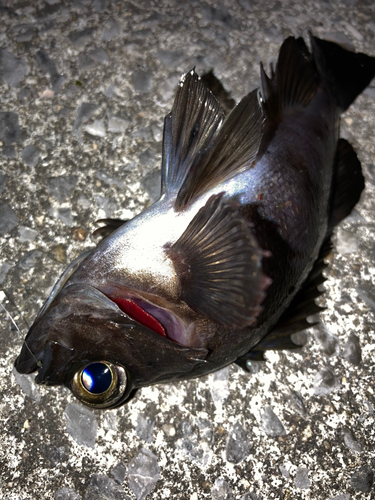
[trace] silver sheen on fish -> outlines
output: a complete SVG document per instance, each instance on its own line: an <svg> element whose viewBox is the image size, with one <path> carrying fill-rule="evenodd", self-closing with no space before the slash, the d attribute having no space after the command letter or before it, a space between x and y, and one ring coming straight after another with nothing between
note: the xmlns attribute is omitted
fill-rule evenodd
<svg viewBox="0 0 375 500"><path fill-rule="evenodd" d="M106 236L96 247L74 261L60 278L29 331L15 365L20 374L39 370L35 382L50 385L65 384L82 403L97 408L112 408L122 405L142 386L192 378L211 372L234 362L245 368L252 359L260 359L266 349L288 349L296 347L289 336L310 326L306 318L320 310L313 300L320 294L318 287L323 281L324 258L330 250L330 240L334 227L349 214L359 199L364 186L360 163L350 143L338 137L340 116L375 75L375 58L348 51L333 43L311 37L311 53L302 38L288 37L282 45L276 67L268 77L261 66L261 89L248 93L226 117L218 101L193 70L183 77L178 87L172 110L165 118L163 144L161 196L159 200L130 221L107 220L100 233Z"/></svg>

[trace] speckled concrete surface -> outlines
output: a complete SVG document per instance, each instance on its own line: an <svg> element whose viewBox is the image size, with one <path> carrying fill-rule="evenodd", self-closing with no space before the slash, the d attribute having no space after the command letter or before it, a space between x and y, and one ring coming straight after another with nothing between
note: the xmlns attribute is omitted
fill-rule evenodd
<svg viewBox="0 0 375 500"><path fill-rule="evenodd" d="M269 353L267 363L254 364L252 375L233 366L199 380L142 390L127 406L110 412L91 411L78 405L67 389L34 386L32 377L21 377L11 371L23 337L59 274L71 260L96 243L90 235L96 219L108 216L130 218L156 198L158 192L163 118L170 108L179 75L195 65L199 73L212 68L237 100L259 84L259 63L274 60L283 39L290 34L306 36L309 29L375 56L375 3L370 1L273 2L248 0L213 2L75 0L17 1L3 0L0 4L1 75L0 94L0 299L20 327L22 337L2 311L0 315L1 360L0 371L0 498L12 500L41 499L72 500L166 498L196 500L315 499L371 499L375 494L371 479L375 470L374 393L375 337L374 329L375 219L375 84L360 96L343 118L342 133L358 151L366 179L366 189L354 213L338 229L327 275L326 292L320 303L326 306L321 325L309 333L307 345L297 353Z"/></svg>

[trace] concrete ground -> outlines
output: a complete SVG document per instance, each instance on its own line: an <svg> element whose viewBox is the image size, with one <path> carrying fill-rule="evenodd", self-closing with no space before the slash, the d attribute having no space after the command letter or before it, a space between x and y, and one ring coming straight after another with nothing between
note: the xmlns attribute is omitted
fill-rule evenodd
<svg viewBox="0 0 375 500"><path fill-rule="evenodd" d="M191 1L31 0L2 0L0 7L0 288L1 302L17 322L19 333L4 312L0 312L0 498L12 500L145 499L267 500L272 499L331 500L374 499L375 442L374 431L375 292L374 287L375 263L375 86L370 87L343 116L341 135L349 140L359 154L367 186L353 214L338 227L327 273L326 291L320 303L328 308L321 314L322 323L307 334L307 345L297 352L268 353L266 363L254 363L251 375L233 366L199 380L144 389L127 405L115 411L92 411L79 405L67 389L35 386L33 378L13 373L13 364L28 328L54 283L69 262L97 242L91 235L97 219L105 217L131 218L156 199L160 186L160 167L163 118L170 111L179 75L195 66L199 74L212 68L237 101L259 84L259 62L273 62L284 38L291 35L307 37L309 31L375 56L375 5L373 1L331 0L309 2L256 0Z"/></svg>

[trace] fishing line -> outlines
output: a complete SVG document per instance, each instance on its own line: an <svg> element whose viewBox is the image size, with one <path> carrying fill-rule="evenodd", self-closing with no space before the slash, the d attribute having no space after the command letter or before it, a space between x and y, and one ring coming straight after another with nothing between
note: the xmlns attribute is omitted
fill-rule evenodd
<svg viewBox="0 0 375 500"><path fill-rule="evenodd" d="M1 300L0 301L0 305L1 307L5 312L7 316L16 329L22 339L24 336L13 318L7 309L6 309ZM0 293L4 295L4 296L15 308L26 325L29 330L29 326L22 313L4 290L3 289ZM37 359L25 340L23 340L23 343L36 363L38 367L42 366L41 362ZM0 300L4 298L0 296Z"/></svg>

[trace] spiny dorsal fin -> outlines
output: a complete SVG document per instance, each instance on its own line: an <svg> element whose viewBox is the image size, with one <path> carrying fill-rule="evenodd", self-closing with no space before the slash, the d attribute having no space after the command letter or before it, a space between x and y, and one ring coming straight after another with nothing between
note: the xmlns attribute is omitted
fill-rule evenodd
<svg viewBox="0 0 375 500"><path fill-rule="evenodd" d="M362 174L361 165L353 148L345 139L339 139L336 152L334 175L332 185L332 198L331 213L328 228L329 232L346 217L350 214L354 207L358 202L365 185L364 178Z"/></svg>
<svg viewBox="0 0 375 500"><path fill-rule="evenodd" d="M310 54L302 38L289 37L283 43L280 50L275 73L271 70L271 79L267 76L261 64L261 82L262 96L264 100L264 107L267 118L273 122L280 120L283 114L296 108L303 108L307 106L315 94L319 83L314 63Z"/></svg>
<svg viewBox="0 0 375 500"><path fill-rule="evenodd" d="M197 155L183 184L178 194L175 206L175 210L180 210L209 189L243 171L249 169L255 160L258 152L263 131L264 118L258 97L258 90L252 92L244 97L228 116L207 150L202 151Z"/></svg>
<svg viewBox="0 0 375 500"><path fill-rule="evenodd" d="M335 43L314 37L310 34L313 55L320 77L337 102L342 110L346 110L354 100L367 86L375 75L375 58L362 53L357 53L349 51L340 46Z"/></svg>
<svg viewBox="0 0 375 500"><path fill-rule="evenodd" d="M225 201L222 193L210 198L198 212L177 242L165 249L172 260L180 280L181 290L181 298L195 311L223 325L234 328L242 328L254 323L261 310L260 305L264 298L266 289L270 283L269 279L263 275L261 268L262 253L247 223L237 212L237 208L233 203Z"/></svg>
<svg viewBox="0 0 375 500"><path fill-rule="evenodd" d="M176 191L180 188L187 174L194 159L199 151L207 146L224 118L224 114L217 100L201 81L196 72L192 70L183 77L179 85L171 113L166 116L164 123L162 172L162 193Z"/></svg>

